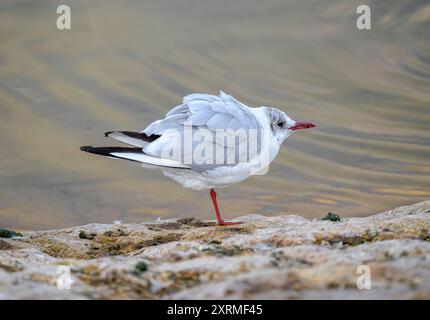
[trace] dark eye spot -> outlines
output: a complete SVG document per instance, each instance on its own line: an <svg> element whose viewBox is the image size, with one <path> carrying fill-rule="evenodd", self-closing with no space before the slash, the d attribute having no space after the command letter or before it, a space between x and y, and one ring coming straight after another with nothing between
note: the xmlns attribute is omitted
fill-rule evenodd
<svg viewBox="0 0 430 320"><path fill-rule="evenodd" d="M277 120L276 125L278 128L283 128L285 124L286 123L282 121L278 121Z"/></svg>

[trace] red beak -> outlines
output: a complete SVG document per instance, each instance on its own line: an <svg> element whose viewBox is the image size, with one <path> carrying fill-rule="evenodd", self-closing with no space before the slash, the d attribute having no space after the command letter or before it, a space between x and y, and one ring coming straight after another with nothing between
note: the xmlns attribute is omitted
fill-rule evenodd
<svg viewBox="0 0 430 320"><path fill-rule="evenodd" d="M302 129L306 129L315 127L315 125L313 123L309 122L299 122L301 121L297 122L292 126L288 128L288 129L293 131Z"/></svg>

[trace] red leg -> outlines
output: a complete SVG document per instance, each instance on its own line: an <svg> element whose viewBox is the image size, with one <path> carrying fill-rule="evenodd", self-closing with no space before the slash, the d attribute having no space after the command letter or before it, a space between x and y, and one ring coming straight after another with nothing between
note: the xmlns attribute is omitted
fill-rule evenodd
<svg viewBox="0 0 430 320"><path fill-rule="evenodd" d="M214 189L210 189L210 194L213 204L217 216L218 224L221 225L233 225L243 223L241 222L227 222L223 220L220 214L216 198L216 193Z"/></svg>

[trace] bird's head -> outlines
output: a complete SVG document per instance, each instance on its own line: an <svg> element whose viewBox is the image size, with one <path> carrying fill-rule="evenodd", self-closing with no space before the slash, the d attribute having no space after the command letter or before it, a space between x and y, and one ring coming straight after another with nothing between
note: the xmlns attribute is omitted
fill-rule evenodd
<svg viewBox="0 0 430 320"><path fill-rule="evenodd" d="M280 144L292 133L302 129L306 129L316 127L313 123L309 122L299 121L294 121L284 112L272 107L267 107L266 109L269 120L270 125L270 129L272 133L276 138Z"/></svg>

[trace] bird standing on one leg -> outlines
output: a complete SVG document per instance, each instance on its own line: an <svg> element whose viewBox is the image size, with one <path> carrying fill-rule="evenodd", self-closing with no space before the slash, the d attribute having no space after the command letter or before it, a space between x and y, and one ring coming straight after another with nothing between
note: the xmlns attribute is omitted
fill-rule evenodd
<svg viewBox="0 0 430 320"><path fill-rule="evenodd" d="M250 108L229 95L221 91L219 96L204 94L192 94L184 97L183 103L175 107L166 114L165 118L154 122L141 132L123 131L113 131L105 133L105 135L134 147L108 147L86 146L81 147L82 151L110 157L129 160L142 163L146 167L160 167L166 176L178 182L184 187L199 190L209 189L219 225L227 225L236 224L241 222L227 222L222 219L217 202L215 188L225 187L242 181L267 169L278 153L281 145L290 134L298 130L315 127L311 122L297 122L288 117L285 113L275 108L267 107Z"/></svg>

